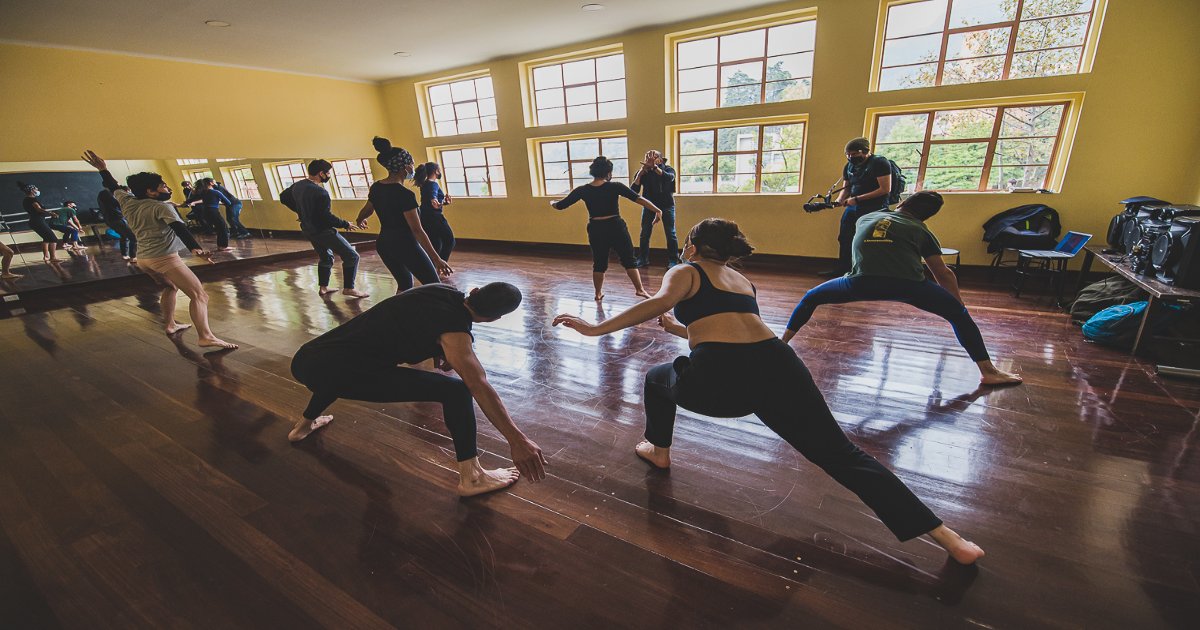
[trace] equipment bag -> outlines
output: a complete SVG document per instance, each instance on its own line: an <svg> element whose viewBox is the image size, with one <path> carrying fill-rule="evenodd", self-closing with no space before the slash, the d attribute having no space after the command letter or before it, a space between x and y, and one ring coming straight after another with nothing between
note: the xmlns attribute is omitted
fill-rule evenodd
<svg viewBox="0 0 1200 630"><path fill-rule="evenodd" d="M888 204L893 205L898 204L901 199L901 195L904 191L907 183L906 177L903 171L894 161L886 157L891 170L891 188L888 198Z"/></svg>
<svg viewBox="0 0 1200 630"><path fill-rule="evenodd" d="M1145 300L1147 296L1145 292L1134 284L1123 278L1114 275L1089 285L1081 290L1069 309L1072 322L1081 325L1099 312L1111 306Z"/></svg>
<svg viewBox="0 0 1200 630"><path fill-rule="evenodd" d="M1127 304L1122 304L1109 307L1101 311L1089 319L1081 328L1086 339L1104 345L1126 349L1131 348L1147 305L1146 300ZM1153 336L1170 325L1183 310L1180 306L1172 304L1163 309L1152 323L1152 330L1146 331Z"/></svg>

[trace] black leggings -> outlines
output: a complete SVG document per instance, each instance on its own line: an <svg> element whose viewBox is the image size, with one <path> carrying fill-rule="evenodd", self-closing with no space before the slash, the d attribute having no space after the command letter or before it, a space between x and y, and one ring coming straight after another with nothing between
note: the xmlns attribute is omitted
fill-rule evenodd
<svg viewBox="0 0 1200 630"><path fill-rule="evenodd" d="M950 323L960 344L966 349L971 359L976 362L990 359L980 331L965 307L944 288L929 280L920 281L878 276L856 276L837 278L826 282L808 291L795 309L787 325L788 330L798 330L808 322L817 307L824 304L841 304L860 301L895 301L905 303L945 319Z"/></svg>
<svg viewBox="0 0 1200 630"><path fill-rule="evenodd" d="M212 227L216 232L217 244L218 248L225 248L229 246L229 233L228 226L225 220L221 215L220 207L202 207L199 213L203 218L205 223Z"/></svg>
<svg viewBox="0 0 1200 630"><path fill-rule="evenodd" d="M400 230L382 230L376 242L376 249L380 258L396 280L400 292L412 288L414 275L423 285L437 283L441 280L432 262L411 232Z"/></svg>
<svg viewBox="0 0 1200 630"><path fill-rule="evenodd" d="M120 220L107 223L108 227L119 234L119 246L122 256L128 256L135 259L137 255L137 240L131 229L125 220Z"/></svg>
<svg viewBox="0 0 1200 630"><path fill-rule="evenodd" d="M788 345L775 338L755 343L701 343L690 355L651 369L645 379L644 402L647 418L646 439L657 447L670 447L677 406L713 417L741 417L753 413L769 428L842 485L856 494L873 510L898 539L905 541L929 532L943 523L889 470L849 441L836 421L803 362Z"/></svg>
<svg viewBox="0 0 1200 630"><path fill-rule="evenodd" d="M476 421L471 393L462 380L441 374L405 367L367 367L362 364L361 357L338 351L314 349L304 346L295 355L291 367L294 377L313 393L304 414L305 419L314 420L338 398L371 402L438 402L442 404L444 419L455 447L457 461L465 461L477 456Z"/></svg>
<svg viewBox="0 0 1200 630"><path fill-rule="evenodd" d="M56 243L60 241L47 222L44 217L31 217L28 222L29 228L37 234L41 238L43 242L50 243Z"/></svg>
<svg viewBox="0 0 1200 630"><path fill-rule="evenodd" d="M454 233L444 215L440 212L421 213L421 223L438 255L445 261L449 260L455 245Z"/></svg>
<svg viewBox="0 0 1200 630"><path fill-rule="evenodd" d="M637 264L630 235L625 221L619 217L615 218L589 221L587 228L588 237L593 257L593 272L602 273L608 269L610 250L616 250L622 266L626 269L636 268Z"/></svg>

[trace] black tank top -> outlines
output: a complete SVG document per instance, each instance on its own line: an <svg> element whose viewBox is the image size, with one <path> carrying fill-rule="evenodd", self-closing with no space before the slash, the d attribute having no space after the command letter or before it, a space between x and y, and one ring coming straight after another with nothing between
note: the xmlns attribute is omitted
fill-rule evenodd
<svg viewBox="0 0 1200 630"><path fill-rule="evenodd" d="M676 319L685 326L705 317L717 314L730 312L737 313L752 313L757 315L760 313L756 298L756 287L754 296L718 289L712 284L704 270L696 263L686 263L698 271L700 278L700 288L693 296L678 303L673 311Z"/></svg>

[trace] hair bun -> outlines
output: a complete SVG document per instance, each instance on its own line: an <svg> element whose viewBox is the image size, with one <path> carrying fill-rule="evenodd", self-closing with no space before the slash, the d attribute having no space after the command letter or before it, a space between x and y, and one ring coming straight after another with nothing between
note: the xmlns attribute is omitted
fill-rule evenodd
<svg viewBox="0 0 1200 630"><path fill-rule="evenodd" d="M604 155L600 155L593 160L593 162L602 162L608 159Z"/></svg>
<svg viewBox="0 0 1200 630"><path fill-rule="evenodd" d="M380 153L386 153L392 149L392 143L387 139L379 136L373 137L372 143L375 149Z"/></svg>

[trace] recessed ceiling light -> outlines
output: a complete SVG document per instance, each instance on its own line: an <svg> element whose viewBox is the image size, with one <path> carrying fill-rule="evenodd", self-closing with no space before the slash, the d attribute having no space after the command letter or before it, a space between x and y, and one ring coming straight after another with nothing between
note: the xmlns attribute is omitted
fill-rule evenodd
<svg viewBox="0 0 1200 630"><path fill-rule="evenodd" d="M590 12L601 11L606 8L604 4L591 3L589 4L585 4L581 6L581 10Z"/></svg>
<svg viewBox="0 0 1200 630"><path fill-rule="evenodd" d="M406 51L399 51L392 53L396 56L401 57L411 57L413 53Z"/></svg>
<svg viewBox="0 0 1200 630"><path fill-rule="evenodd" d="M222 28L231 26L231 23L223 21L217 20L209 20L205 21L206 26Z"/></svg>

